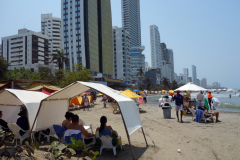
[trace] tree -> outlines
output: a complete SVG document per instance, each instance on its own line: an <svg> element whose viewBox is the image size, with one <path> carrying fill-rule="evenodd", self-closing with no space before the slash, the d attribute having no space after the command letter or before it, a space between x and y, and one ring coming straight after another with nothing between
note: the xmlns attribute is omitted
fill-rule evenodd
<svg viewBox="0 0 240 160"><path fill-rule="evenodd" d="M57 85L61 87L64 87L74 82L79 81L83 81L87 82L93 79L91 74L90 69L87 69L79 63L78 64L74 64L72 68L73 68L73 69L72 73L70 70L64 70L62 75L61 71L60 73L59 71L57 75L59 79L58 78L58 82ZM61 80L60 76L63 76L61 81L60 78Z"/></svg>
<svg viewBox="0 0 240 160"><path fill-rule="evenodd" d="M2 57L0 57L0 80L3 80L4 79L7 72L8 66L11 64L9 63Z"/></svg>
<svg viewBox="0 0 240 160"><path fill-rule="evenodd" d="M7 78L5 79L31 79L32 75L32 71L30 69L26 69L23 67L19 68L21 69L14 68L13 70L10 70L7 72L5 77Z"/></svg>
<svg viewBox="0 0 240 160"><path fill-rule="evenodd" d="M144 76L144 73L142 68L141 66L138 70L137 68L138 72L136 75L139 76Z"/></svg>
<svg viewBox="0 0 240 160"><path fill-rule="evenodd" d="M36 72L32 73L31 79L34 80L45 80L54 81L54 77L55 78L53 74L51 73L51 69L47 67L39 67L38 70L38 72Z"/></svg>
<svg viewBox="0 0 240 160"><path fill-rule="evenodd" d="M147 77L144 82L145 82L147 90L151 90L150 89L153 85L151 81L151 78Z"/></svg>
<svg viewBox="0 0 240 160"><path fill-rule="evenodd" d="M170 84L169 80L165 77L163 77L161 81L161 85L165 88L164 89L168 90L170 88Z"/></svg>
<svg viewBox="0 0 240 160"><path fill-rule="evenodd" d="M172 89L174 90L178 88L178 84L176 80L173 80L172 85Z"/></svg>
<svg viewBox="0 0 240 160"><path fill-rule="evenodd" d="M69 61L70 60L66 57L64 56L69 54L64 54L64 50L58 51L60 50L56 50L57 54L53 54L52 53L53 57L51 61L52 62L55 60L57 60L57 63L60 70L63 69L64 62L66 65Z"/></svg>

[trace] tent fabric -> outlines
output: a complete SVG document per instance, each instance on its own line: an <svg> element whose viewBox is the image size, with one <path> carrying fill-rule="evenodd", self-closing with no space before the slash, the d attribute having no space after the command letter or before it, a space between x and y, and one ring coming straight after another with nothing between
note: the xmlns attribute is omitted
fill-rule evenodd
<svg viewBox="0 0 240 160"><path fill-rule="evenodd" d="M180 87L173 91L205 91L208 89L205 89L192 83L193 82L190 82L186 84L185 85Z"/></svg>
<svg viewBox="0 0 240 160"><path fill-rule="evenodd" d="M0 109L3 113L3 115L2 119L9 123L16 123L17 117L18 119L18 114L20 110L21 105L25 105L28 111L30 127L32 127L33 122L36 116L41 100L49 96L45 94L40 92L29 91L13 89L5 89L4 91L0 93Z"/></svg>
<svg viewBox="0 0 240 160"><path fill-rule="evenodd" d="M140 119L139 110L136 104L133 100L129 98L117 91L112 89L107 86L98 83L94 83L78 81L74 83L51 95L43 100L41 104L39 109L39 113L37 117L36 127L35 130L39 130L47 128L52 125L61 123L64 118L64 115L67 110L68 112L69 99L73 98L81 93L85 92L90 89L93 89L116 100L119 106L126 125L127 131L130 135L134 133L136 131L143 126Z"/></svg>
<svg viewBox="0 0 240 160"><path fill-rule="evenodd" d="M53 91L57 91L61 89L62 88L59 88L50 84L51 83L44 83L37 82L33 83L30 85L26 87L23 88L30 91L35 91L45 88Z"/></svg>

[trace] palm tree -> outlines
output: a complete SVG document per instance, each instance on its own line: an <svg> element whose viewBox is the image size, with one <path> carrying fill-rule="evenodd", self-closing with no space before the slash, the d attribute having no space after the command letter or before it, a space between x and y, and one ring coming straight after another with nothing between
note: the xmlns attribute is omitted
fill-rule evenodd
<svg viewBox="0 0 240 160"><path fill-rule="evenodd" d="M161 85L166 89L169 89L170 88L170 84L169 80L165 77L163 77L161 81Z"/></svg>
<svg viewBox="0 0 240 160"><path fill-rule="evenodd" d="M178 88L178 84L176 80L173 80L172 85L172 89L174 90Z"/></svg>
<svg viewBox="0 0 240 160"><path fill-rule="evenodd" d="M145 80L145 82L147 90L150 90L151 86L153 85L151 81L151 78L147 77Z"/></svg>
<svg viewBox="0 0 240 160"><path fill-rule="evenodd" d="M57 54L52 54L53 56L51 63L52 62L55 60L57 60L57 62L59 69L63 69L64 62L65 64L68 63L69 59L66 57L64 56L69 54L66 54L62 53L64 52L64 50L58 51L60 50L56 50Z"/></svg>
<svg viewBox="0 0 240 160"><path fill-rule="evenodd" d="M138 70L137 68L138 72L136 75L139 76L144 76L144 73L142 68L141 66Z"/></svg>

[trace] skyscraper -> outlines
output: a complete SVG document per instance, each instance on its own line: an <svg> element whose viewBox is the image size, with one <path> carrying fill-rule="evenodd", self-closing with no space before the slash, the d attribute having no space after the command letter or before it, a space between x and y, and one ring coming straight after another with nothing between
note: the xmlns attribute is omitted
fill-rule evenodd
<svg viewBox="0 0 240 160"><path fill-rule="evenodd" d="M197 77L196 66L194 65L192 65L192 80L193 84L197 84Z"/></svg>
<svg viewBox="0 0 240 160"><path fill-rule="evenodd" d="M52 54L57 54L56 50L61 50L61 39L60 35L61 29L61 19L52 16L52 13L48 14L41 14L41 30L42 34L43 34L49 37L49 59L51 62L52 58ZM53 62L56 63L56 62L57 61Z"/></svg>
<svg viewBox="0 0 240 160"><path fill-rule="evenodd" d="M201 82L201 87L206 88L207 88L207 79L205 78L203 78Z"/></svg>
<svg viewBox="0 0 240 160"><path fill-rule="evenodd" d="M122 20L123 28L127 30L129 32L130 36L130 45L133 46L141 46L141 31L140 14L140 4L139 0L121 0L122 10Z"/></svg>
<svg viewBox="0 0 240 160"><path fill-rule="evenodd" d="M183 81L184 83L188 83L188 77L189 75L188 68L183 68Z"/></svg>
<svg viewBox="0 0 240 160"><path fill-rule="evenodd" d="M159 28L155 25L151 25L150 28L150 36L151 52L151 56L152 68L161 68L161 52L160 39L160 35L158 29Z"/></svg>
<svg viewBox="0 0 240 160"><path fill-rule="evenodd" d="M62 14L61 18L62 22L61 36L63 44L62 47L64 49L64 53L68 54L69 61L70 63L65 67L72 69L72 64L80 63L87 68L90 69L93 74L99 73L103 73L109 75L113 75L113 60L112 37L112 28L111 11L110 0L93 0L89 1L83 0L61 0L62 10Z"/></svg>

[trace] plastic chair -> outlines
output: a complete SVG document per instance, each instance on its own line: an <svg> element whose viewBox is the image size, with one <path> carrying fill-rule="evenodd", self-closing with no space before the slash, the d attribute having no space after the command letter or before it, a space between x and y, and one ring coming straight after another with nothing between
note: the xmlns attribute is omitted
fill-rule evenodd
<svg viewBox="0 0 240 160"><path fill-rule="evenodd" d="M100 138L102 142L102 145L101 146L99 155L103 154L102 153L102 149L108 148L112 148L113 149L114 157L116 154L116 146L113 146L112 143L112 138L108 135L101 135L101 138L99 135L99 131L96 131L96 134L95 134L97 138ZM121 136L118 136L118 138L121 142L120 147L122 151L122 143Z"/></svg>
<svg viewBox="0 0 240 160"><path fill-rule="evenodd" d="M39 142L41 138L41 134L47 137L47 142L50 142L50 136L52 136L56 134L53 127L50 127L52 128L48 128L50 129L50 133L49 134L45 134L42 130L39 132Z"/></svg>
<svg viewBox="0 0 240 160"><path fill-rule="evenodd" d="M76 104L72 103L75 110L76 107L79 111L80 107L79 105L74 105Z"/></svg>
<svg viewBox="0 0 240 160"><path fill-rule="evenodd" d="M93 133L92 124L87 124L82 120L79 118L79 124L82 124L86 130L92 129L91 130L92 135Z"/></svg>
<svg viewBox="0 0 240 160"><path fill-rule="evenodd" d="M193 116L192 119L194 122L196 117L196 112L193 108L189 108L189 109Z"/></svg>
<svg viewBox="0 0 240 160"><path fill-rule="evenodd" d="M17 139L20 139L20 145L22 145L22 143L27 137L28 139L29 133L26 133L28 132L24 130L16 124L14 123L9 123L8 126L9 128L13 133L15 135L14 140L16 139L16 146L17 144ZM21 131L26 132L22 137L19 132Z"/></svg>
<svg viewBox="0 0 240 160"><path fill-rule="evenodd" d="M54 130L59 139L59 143L60 143L64 134L65 130L65 128L59 125L53 125Z"/></svg>
<svg viewBox="0 0 240 160"><path fill-rule="evenodd" d="M116 110L116 112L117 112L119 108L117 104L111 104L112 108L114 109L113 112L114 114Z"/></svg>

